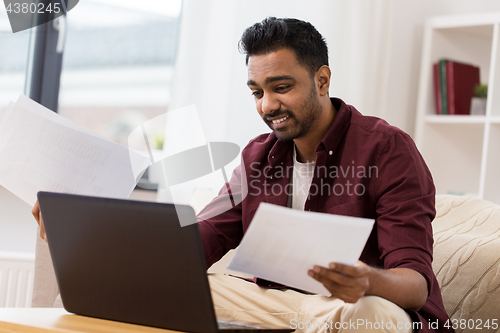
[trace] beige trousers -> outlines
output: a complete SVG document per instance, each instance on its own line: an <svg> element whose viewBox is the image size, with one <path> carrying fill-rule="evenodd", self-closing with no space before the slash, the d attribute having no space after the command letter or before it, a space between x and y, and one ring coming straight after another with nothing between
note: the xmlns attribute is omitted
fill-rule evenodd
<svg viewBox="0 0 500 333"><path fill-rule="evenodd" d="M256 284L237 278L220 274L209 274L209 279L216 315L220 317L289 326L297 332L412 332L414 326L410 317L405 311L393 303L382 298L374 296L366 296L362 298L355 304L346 303L339 299L315 295L309 295L291 290L277 290L260 288Z"/></svg>

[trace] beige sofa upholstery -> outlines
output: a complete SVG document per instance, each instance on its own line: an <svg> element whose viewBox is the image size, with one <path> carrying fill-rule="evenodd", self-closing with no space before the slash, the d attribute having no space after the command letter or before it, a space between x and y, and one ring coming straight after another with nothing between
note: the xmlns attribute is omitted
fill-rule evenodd
<svg viewBox="0 0 500 333"><path fill-rule="evenodd" d="M444 195L437 196L436 203L437 215L433 223L434 240L435 238L433 269L437 277L442 292L445 308L451 319L474 319L478 323L477 319L481 319L484 324L489 318L491 326L492 318L500 323L500 206L484 200L468 197ZM474 331L487 332L491 331L484 329ZM460 328L456 332L463 332ZM491 332L497 332L493 328Z"/></svg>
<svg viewBox="0 0 500 333"><path fill-rule="evenodd" d="M469 197L446 195L441 195L436 198L437 215L433 223L435 241L433 269L441 286L445 308L452 319L480 319L484 321L495 319L500 322L500 206L494 204L484 200ZM54 305L57 293L57 287L51 265L46 243L39 238L37 245L35 273L35 287L32 306L37 307L50 307ZM212 267L211 271L224 269L221 265ZM481 332L489 332L484 328ZM463 331L459 328L457 332Z"/></svg>

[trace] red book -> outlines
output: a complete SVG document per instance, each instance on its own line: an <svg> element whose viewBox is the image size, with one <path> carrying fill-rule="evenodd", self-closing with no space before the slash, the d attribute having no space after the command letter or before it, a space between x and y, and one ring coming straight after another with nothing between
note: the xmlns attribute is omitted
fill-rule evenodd
<svg viewBox="0 0 500 333"><path fill-rule="evenodd" d="M446 74L448 114L470 114L470 110L471 100L474 95L474 87L480 83L480 72L479 67L472 65L452 61L448 61L446 65Z"/></svg>
<svg viewBox="0 0 500 333"><path fill-rule="evenodd" d="M434 91L435 101L436 114L442 114L441 89L440 72L438 63L434 63L433 67Z"/></svg>

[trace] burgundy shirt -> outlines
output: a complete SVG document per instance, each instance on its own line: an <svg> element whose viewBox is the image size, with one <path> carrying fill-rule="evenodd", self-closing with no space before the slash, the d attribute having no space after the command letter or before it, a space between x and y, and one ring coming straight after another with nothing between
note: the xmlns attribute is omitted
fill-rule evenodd
<svg viewBox="0 0 500 333"><path fill-rule="evenodd" d="M429 294L426 304L417 312L407 311L414 321L421 320L423 332L449 332L443 326L449 318L444 309L439 286L432 270L433 236L431 222L435 215L435 188L430 172L412 140L406 133L378 118L365 116L339 99L331 98L332 102L338 112L332 126L316 148L317 160L309 194L304 210L376 219L375 224L359 260L371 266L387 269L398 267L410 268L422 274L427 281ZM277 139L273 132L256 137L242 150L242 163L233 173L228 189L226 184L215 199L197 215L208 268L228 251L238 246L260 203L266 202L287 207L291 193L290 180L293 176L293 141L283 142ZM439 330L434 330L428 326L438 320Z"/></svg>

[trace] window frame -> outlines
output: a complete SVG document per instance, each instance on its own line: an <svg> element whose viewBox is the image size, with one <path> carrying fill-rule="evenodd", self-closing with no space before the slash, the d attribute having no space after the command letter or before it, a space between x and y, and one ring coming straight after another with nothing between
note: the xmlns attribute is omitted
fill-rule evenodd
<svg viewBox="0 0 500 333"><path fill-rule="evenodd" d="M55 19L51 20L32 29L30 37L30 46L28 56L28 64L26 74L25 94L33 100L57 113L58 105L60 82L64 49L64 40L60 41L59 38L65 38L66 21L66 13ZM52 0L39 0L47 6ZM56 15L53 13L45 12L43 15ZM45 19L41 15L35 19ZM60 0L66 2L69 0Z"/></svg>

